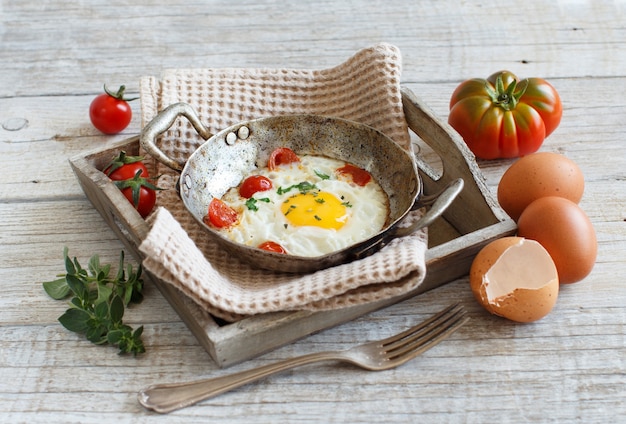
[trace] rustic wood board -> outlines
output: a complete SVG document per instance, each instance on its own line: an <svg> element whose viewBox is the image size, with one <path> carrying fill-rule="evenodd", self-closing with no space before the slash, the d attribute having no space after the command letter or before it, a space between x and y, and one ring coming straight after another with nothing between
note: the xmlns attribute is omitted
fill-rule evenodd
<svg viewBox="0 0 626 424"><path fill-rule="evenodd" d="M403 88L403 101L407 122L415 137L430 147L440 159L442 169L437 172L422 158L418 158L418 164L424 183L424 193L429 194L438 192L452 180L461 177L466 182L463 191L444 215L429 228L429 248L427 252L427 274L424 282L415 290L404 295L368 304L331 311L317 312L304 311L271 313L246 318L235 323L222 323L212 317L174 287L149 274L149 279L156 285L217 364L224 367L246 360L300 338L398 302L444 284L467 274L473 258L480 248L492 240L515 232L516 225L501 209L493 198L473 157L456 133L440 120L409 90ZM133 137L103 150L70 159L70 163L86 195L117 235L138 260L143 259L138 247L148 231L148 225L130 205L111 181L100 171L119 150L125 150L130 154L138 154L138 137Z"/></svg>

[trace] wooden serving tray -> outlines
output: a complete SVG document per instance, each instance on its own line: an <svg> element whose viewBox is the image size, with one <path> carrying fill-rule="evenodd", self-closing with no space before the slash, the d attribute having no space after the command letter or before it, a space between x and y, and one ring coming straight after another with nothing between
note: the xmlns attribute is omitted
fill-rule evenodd
<svg viewBox="0 0 626 424"><path fill-rule="evenodd" d="M249 317L235 323L223 323L208 314L174 287L146 272L146 277L155 284L218 365L224 367L246 360L316 332L358 317L437 287L467 274L476 253L487 243L503 236L514 234L516 225L499 206L491 194L473 157L458 134L435 116L410 90L402 88L405 117L418 145L428 146L431 155L438 157L441 169L435 170L421 154L416 158L423 181L425 194L437 193L452 180L461 177L465 182L464 189L445 214L429 227L429 246L426 254L427 274L423 283L411 293L373 303L331 311L315 312L302 311L270 313ZM121 149L132 155L139 154L138 137L133 137L103 150L70 159L70 163L87 197L137 260L143 260L138 248L149 229L147 224L125 199L119 190L101 171Z"/></svg>

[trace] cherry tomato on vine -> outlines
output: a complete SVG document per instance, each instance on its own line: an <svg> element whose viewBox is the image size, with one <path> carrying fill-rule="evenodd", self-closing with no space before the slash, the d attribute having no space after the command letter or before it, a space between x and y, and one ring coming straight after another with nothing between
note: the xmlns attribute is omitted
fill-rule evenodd
<svg viewBox="0 0 626 424"><path fill-rule="evenodd" d="M271 241L267 241L262 243L257 247L260 249L268 251L282 254L286 254L287 253L285 249L279 244L275 242Z"/></svg>
<svg viewBox="0 0 626 424"><path fill-rule="evenodd" d="M95 128L106 134L115 134L120 132L128 126L132 118L132 110L128 102L136 99L124 99L125 86L123 84L116 93L111 92L104 86L105 93L103 93L94 98L90 105L89 112L90 119Z"/></svg>
<svg viewBox="0 0 626 424"><path fill-rule="evenodd" d="M220 199L213 198L208 207L208 213L203 220L207 225L211 225L217 228L226 228L237 222L238 218L238 213Z"/></svg>
<svg viewBox="0 0 626 424"><path fill-rule="evenodd" d="M104 172L115 184L143 218L147 217L153 209L156 202L156 191L160 189L154 185L150 180L148 170L142 161L144 157L138 156L127 156L125 151L121 151L119 155L105 168Z"/></svg>
<svg viewBox="0 0 626 424"><path fill-rule="evenodd" d="M283 164L287 164L297 162L301 161L300 160L296 153L292 150L286 147L282 147L274 150L270 155L268 162L268 170L275 170L279 166Z"/></svg>
<svg viewBox="0 0 626 424"><path fill-rule="evenodd" d="M134 178L129 180L118 181L116 185L121 189L122 193L140 214L144 218L146 218L154 208L156 201L156 193L157 187L148 182L146 179L141 177L141 170L139 170Z"/></svg>
<svg viewBox="0 0 626 424"><path fill-rule="evenodd" d="M112 180L124 180L134 178L138 170L142 170L142 176L145 178L149 178L149 174L148 170L142 161L144 158L141 156L128 156L125 151L121 151L117 157L113 159L103 172Z"/></svg>
<svg viewBox="0 0 626 424"><path fill-rule="evenodd" d="M496 72L486 79L475 78L465 81L456 88L451 97L448 122L462 137L472 152L480 159L512 158L526 155L537 151L546 137L552 133L560 123L562 112L562 104L559 95L552 85L540 78L528 78L520 81L515 75L507 71Z"/></svg>
<svg viewBox="0 0 626 424"><path fill-rule="evenodd" d="M244 198L251 198L256 192L265 191L271 189L273 185L270 179L264 176L260 175L254 175L245 179L239 188L239 194Z"/></svg>

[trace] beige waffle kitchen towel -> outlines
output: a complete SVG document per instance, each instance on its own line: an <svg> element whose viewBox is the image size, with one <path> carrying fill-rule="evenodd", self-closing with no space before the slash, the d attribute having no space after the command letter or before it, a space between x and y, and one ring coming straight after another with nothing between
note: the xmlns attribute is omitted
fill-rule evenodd
<svg viewBox="0 0 626 424"><path fill-rule="evenodd" d="M361 260L308 274L284 274L253 268L221 250L187 211L176 193L175 184L179 175L157 163L160 187L167 189L159 192L158 207L148 221L152 228L139 248L145 256L143 266L159 278L175 286L211 314L231 322L249 315L286 310L326 310L361 304L404 294L414 289L423 281L425 270L426 231L395 240L377 253ZM242 120L282 114L309 113L341 117L361 122L379 129L407 149L412 149L403 111L400 90L401 56L397 47L383 43L359 51L343 63L333 68L319 70L222 68L218 69L178 69L165 71L161 78L143 77L141 83L142 124L146 125L164 106L181 101L190 103L213 133ZM160 148L171 157L185 160L203 141L185 119L179 119L159 140ZM417 219L419 212L414 212L407 219Z"/></svg>

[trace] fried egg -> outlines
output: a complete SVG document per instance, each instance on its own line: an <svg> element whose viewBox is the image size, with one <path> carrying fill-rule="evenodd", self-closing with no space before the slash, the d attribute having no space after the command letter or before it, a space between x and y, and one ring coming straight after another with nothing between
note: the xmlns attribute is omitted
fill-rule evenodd
<svg viewBox="0 0 626 424"><path fill-rule="evenodd" d="M367 239L379 232L387 223L389 212L389 203L386 193L373 178L366 182L338 171L347 166L346 162L321 156L304 155L299 157L299 161L278 166L271 170L267 167L256 169L251 175L261 175L271 180L271 188L256 192L249 198L242 197L237 186L231 189L220 199L238 213L237 223L217 230L233 242L255 247L271 242L279 244L287 254L310 257L321 256L344 248Z"/></svg>

